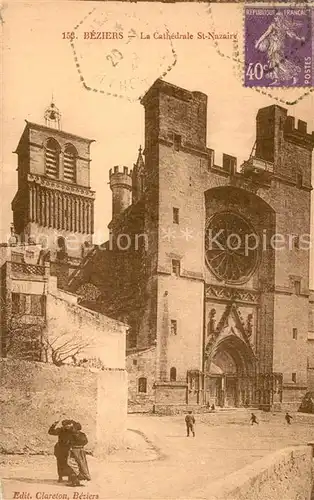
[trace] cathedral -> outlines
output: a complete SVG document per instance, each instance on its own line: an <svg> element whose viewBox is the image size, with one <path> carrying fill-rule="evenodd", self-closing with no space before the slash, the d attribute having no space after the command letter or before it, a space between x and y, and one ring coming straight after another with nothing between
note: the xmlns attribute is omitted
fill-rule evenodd
<svg viewBox="0 0 314 500"><path fill-rule="evenodd" d="M70 290L81 293L86 305L128 323L127 365L129 376L129 405L194 405L282 407L295 407L308 387L308 373L312 347L309 343L309 248L302 246L302 238L310 233L311 164L314 135L307 132L307 123L288 116L286 109L275 104L258 110L256 118L256 142L247 161L237 166L237 158L224 154L221 165L216 164L214 151L207 148L207 96L201 92L186 90L158 79L141 100L145 113L145 144L132 171L125 167L113 167L109 177L112 194L112 216L109 241L99 247L72 275L69 282Z"/></svg>
<svg viewBox="0 0 314 500"><path fill-rule="evenodd" d="M58 239L47 243L48 250L39 257L60 264L64 258L67 266L66 279L60 275L60 285L79 296L82 305L128 324L126 360L129 378L129 405L151 408L155 406L212 405L223 407L256 406L263 408L296 408L311 384L314 365L313 322L309 325L309 316L314 306L314 299L309 288L310 248L303 243L310 231L311 170L314 135L308 132L306 123L288 116L287 110L275 104L258 110L256 118L256 141L247 160L239 166L235 157L224 154L220 165L215 162L215 152L207 147L207 96L202 92L186 90L158 79L141 100L145 113L145 143L132 170L127 167L113 166L108 176L112 193L112 219L109 224L109 240L102 245L92 246L94 194L89 185L89 149L91 141L62 131L58 127L58 115L50 109L47 120L53 119L55 127L27 123L18 147L18 191L13 203L15 230L23 238L53 237L58 231ZM78 244L73 251L66 248L68 235L76 236Z"/></svg>

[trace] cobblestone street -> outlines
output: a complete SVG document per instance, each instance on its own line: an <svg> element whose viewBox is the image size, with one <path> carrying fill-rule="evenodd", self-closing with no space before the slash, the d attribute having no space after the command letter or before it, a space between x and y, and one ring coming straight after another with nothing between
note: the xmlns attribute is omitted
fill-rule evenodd
<svg viewBox="0 0 314 500"><path fill-rule="evenodd" d="M276 414L256 412L260 424L251 426L249 422L250 412L245 410L237 410L196 415L196 437L187 438L185 433L184 418L180 416L163 417L142 415L128 415L127 447L113 454L104 461L89 457L89 463L93 481L78 490L57 483L54 456L1 456L2 495L5 500L13 498L27 499L74 498L91 500L102 499L152 499L179 498L183 499L210 498L210 487L211 483L278 449L293 445L306 444L314 439L314 415L294 414L291 426L286 424L283 413Z"/></svg>

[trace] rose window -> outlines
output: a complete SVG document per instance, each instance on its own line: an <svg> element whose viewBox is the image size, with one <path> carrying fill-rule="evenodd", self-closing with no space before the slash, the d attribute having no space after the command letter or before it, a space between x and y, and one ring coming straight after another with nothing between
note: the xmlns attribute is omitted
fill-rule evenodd
<svg viewBox="0 0 314 500"><path fill-rule="evenodd" d="M219 280L230 283L243 283L249 279L256 267L258 260L258 252L257 247L258 240L255 232L247 221L240 216L236 214L228 212L223 212L214 215L208 222L206 226L205 241L205 255L206 263L212 272Z"/></svg>

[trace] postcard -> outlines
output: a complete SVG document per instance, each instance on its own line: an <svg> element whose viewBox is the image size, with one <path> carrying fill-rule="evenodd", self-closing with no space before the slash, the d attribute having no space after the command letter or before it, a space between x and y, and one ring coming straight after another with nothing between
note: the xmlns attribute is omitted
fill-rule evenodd
<svg viewBox="0 0 314 500"><path fill-rule="evenodd" d="M313 186L314 108L314 4L306 2L151 2L8 0L1 5L1 97L0 326L0 497L6 500L247 499L310 499L313 487L314 359Z"/></svg>

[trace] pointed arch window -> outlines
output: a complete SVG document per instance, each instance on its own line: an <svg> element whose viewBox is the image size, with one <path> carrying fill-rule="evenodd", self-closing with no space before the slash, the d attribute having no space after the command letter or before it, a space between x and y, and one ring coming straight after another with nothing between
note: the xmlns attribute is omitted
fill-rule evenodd
<svg viewBox="0 0 314 500"><path fill-rule="evenodd" d="M49 138L46 143L45 154L45 172L47 176L54 179L59 177L60 146L56 140L52 138Z"/></svg>
<svg viewBox="0 0 314 500"><path fill-rule="evenodd" d="M71 182L76 182L76 170L77 152L73 145L68 145L65 147L64 154L64 181Z"/></svg>

